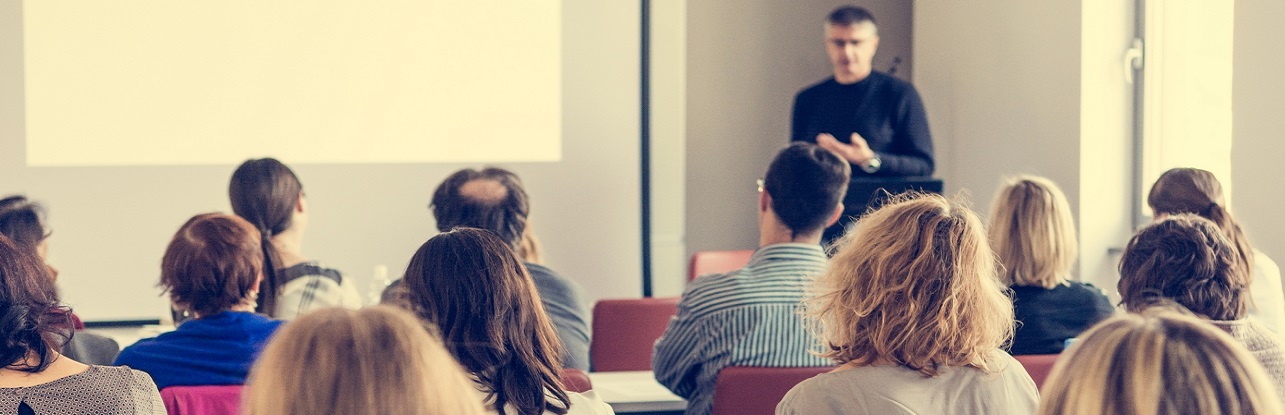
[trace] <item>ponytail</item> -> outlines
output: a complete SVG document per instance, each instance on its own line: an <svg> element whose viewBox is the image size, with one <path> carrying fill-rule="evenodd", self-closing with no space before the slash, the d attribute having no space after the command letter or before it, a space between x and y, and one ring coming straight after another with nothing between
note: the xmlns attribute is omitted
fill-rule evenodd
<svg viewBox="0 0 1285 415"><path fill-rule="evenodd" d="M1240 251L1240 259L1244 267L1247 275L1252 274L1253 264L1253 250L1245 233L1228 211L1224 209L1221 205L1214 203L1208 206L1201 215L1216 224L1233 245Z"/></svg>
<svg viewBox="0 0 1285 415"><path fill-rule="evenodd" d="M258 299L255 312L276 318L276 307L278 292L277 266L281 261L271 239L271 231L261 228L262 234L261 243L263 254L263 278L259 288Z"/></svg>

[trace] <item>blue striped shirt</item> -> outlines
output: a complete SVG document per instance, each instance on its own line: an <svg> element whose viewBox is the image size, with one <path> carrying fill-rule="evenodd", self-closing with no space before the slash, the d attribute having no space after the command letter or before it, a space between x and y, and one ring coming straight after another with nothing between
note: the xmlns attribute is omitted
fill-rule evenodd
<svg viewBox="0 0 1285 415"><path fill-rule="evenodd" d="M725 274L714 274L698 278L687 288L665 332L655 345L652 365L657 380L678 395L689 400L687 414L708 414L712 409L714 386L719 371L726 366L805 367L833 365L832 361L809 354L818 342L807 331L800 312L807 287L827 266L827 258L819 245L789 243L769 245L758 249L744 268Z"/></svg>

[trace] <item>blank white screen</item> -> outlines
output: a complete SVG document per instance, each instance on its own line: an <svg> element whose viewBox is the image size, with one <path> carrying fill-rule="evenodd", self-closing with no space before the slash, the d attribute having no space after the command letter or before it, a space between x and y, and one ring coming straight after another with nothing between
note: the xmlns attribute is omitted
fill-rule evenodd
<svg viewBox="0 0 1285 415"><path fill-rule="evenodd" d="M301 163L521 162L558 161L561 155L561 1L395 1L391 0L281 1L234 0L211 2L140 0L98 2L43 0L24 2L24 33L27 158L29 166L101 166L230 164L267 154Z"/></svg>

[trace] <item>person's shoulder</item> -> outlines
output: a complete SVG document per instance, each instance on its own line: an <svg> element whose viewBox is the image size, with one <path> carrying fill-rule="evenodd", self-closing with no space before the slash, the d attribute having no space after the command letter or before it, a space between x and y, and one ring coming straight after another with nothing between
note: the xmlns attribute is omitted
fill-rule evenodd
<svg viewBox="0 0 1285 415"><path fill-rule="evenodd" d="M917 91L913 84L894 76L878 71L872 71L868 78L872 81L873 85L877 88L892 92L900 95L912 92L917 94Z"/></svg>
<svg viewBox="0 0 1285 415"><path fill-rule="evenodd" d="M835 88L839 85L834 77L827 77L827 78L807 86L800 90L796 95L796 99L803 99L811 97L821 93L826 90Z"/></svg>
<svg viewBox="0 0 1285 415"><path fill-rule="evenodd" d="M609 414L614 414L614 410L598 396L594 389L581 393L566 391L570 405L567 415L586 415Z"/></svg>
<svg viewBox="0 0 1285 415"><path fill-rule="evenodd" d="M554 290L566 292L580 292L580 287L576 282L549 268L540 264L526 262L524 264L537 288L543 295L545 290Z"/></svg>
<svg viewBox="0 0 1285 415"><path fill-rule="evenodd" d="M308 261L278 270L280 274L278 277L282 284L287 284L297 279L310 278L322 278L330 280L338 285L344 283L344 276L342 272L337 269L328 267L316 261Z"/></svg>
<svg viewBox="0 0 1285 415"><path fill-rule="evenodd" d="M1086 282L1072 281L1067 281L1067 283L1064 287L1063 290L1072 294L1079 298L1094 299L1100 298L1106 299L1106 295L1104 291L1090 283Z"/></svg>

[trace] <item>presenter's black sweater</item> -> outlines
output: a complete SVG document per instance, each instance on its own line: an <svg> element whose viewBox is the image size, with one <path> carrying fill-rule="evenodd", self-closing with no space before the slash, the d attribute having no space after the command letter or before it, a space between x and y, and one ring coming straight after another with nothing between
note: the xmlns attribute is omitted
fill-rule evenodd
<svg viewBox="0 0 1285 415"><path fill-rule="evenodd" d="M913 85L880 72L872 72L866 79L850 85L840 84L832 77L803 90L796 95L793 108L791 140L816 143L816 135L828 132L841 142L849 143L851 134L855 132L861 135L881 160L883 166L872 176L881 177L931 176L934 168L932 139L922 101ZM853 178L871 175L854 166Z"/></svg>

